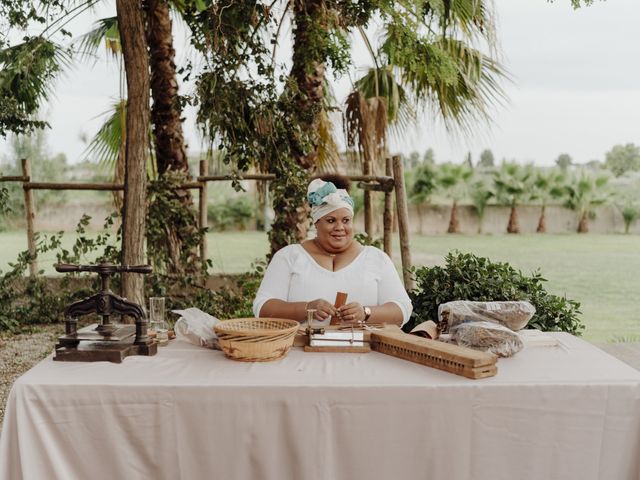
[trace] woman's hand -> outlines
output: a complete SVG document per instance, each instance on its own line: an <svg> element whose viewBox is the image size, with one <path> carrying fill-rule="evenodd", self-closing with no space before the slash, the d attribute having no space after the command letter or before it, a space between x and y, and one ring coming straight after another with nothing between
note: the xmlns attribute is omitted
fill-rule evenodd
<svg viewBox="0 0 640 480"><path fill-rule="evenodd" d="M365 316L364 307L360 303L352 302L338 308L338 314L341 318L344 323L359 323L364 321Z"/></svg>
<svg viewBox="0 0 640 480"><path fill-rule="evenodd" d="M314 319L319 320L325 320L330 317L337 314L335 307L327 301L322 299L317 299L307 303L306 308L307 310L311 309L315 309Z"/></svg>

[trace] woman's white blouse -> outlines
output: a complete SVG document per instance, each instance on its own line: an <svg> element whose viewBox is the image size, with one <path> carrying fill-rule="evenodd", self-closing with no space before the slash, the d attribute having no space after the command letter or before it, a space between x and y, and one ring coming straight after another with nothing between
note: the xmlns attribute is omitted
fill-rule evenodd
<svg viewBox="0 0 640 480"><path fill-rule="evenodd" d="M271 299L278 299L289 302L308 302L321 298L334 305L337 291L348 293L347 303L357 302L364 306L377 306L391 301L399 306L403 315L403 324L407 322L412 312L411 302L401 282L395 267L389 257L377 247L365 246L359 254L349 265L335 272L330 271L319 265L311 255L298 243L283 248L274 255L267 269L253 304L254 315L258 317L264 303Z"/></svg>

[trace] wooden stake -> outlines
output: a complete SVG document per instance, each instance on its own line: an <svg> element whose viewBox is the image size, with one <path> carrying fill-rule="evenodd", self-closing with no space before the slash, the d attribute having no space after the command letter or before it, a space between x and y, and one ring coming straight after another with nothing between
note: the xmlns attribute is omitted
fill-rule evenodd
<svg viewBox="0 0 640 480"><path fill-rule="evenodd" d="M409 235L409 226L407 200L404 181L404 174L402 161L400 156L393 156L393 169L395 184L397 213L398 219L401 255L404 285L407 290L413 289L413 283L409 269L411 266L411 259Z"/></svg>
<svg viewBox="0 0 640 480"><path fill-rule="evenodd" d="M384 196L384 201L383 224L384 226L383 235L384 252L392 259L392 226L393 218L392 207L393 199L391 191L385 191ZM391 177L393 176L392 158L388 157L385 160L385 175Z"/></svg>
<svg viewBox="0 0 640 480"><path fill-rule="evenodd" d="M205 181L201 183L199 202L199 225L200 229L205 229L208 225L208 213L207 209L208 189L208 182ZM207 240L206 233L202 235L200 249L200 253L202 264L206 266L208 255ZM208 160L200 160L200 176L205 178L208 174Z"/></svg>
<svg viewBox="0 0 640 480"><path fill-rule="evenodd" d="M32 190L29 187L29 183L31 179L31 172L29 160L25 158L21 160L23 175L26 181L23 184L27 230L28 251L30 255L29 266L29 271L30 277L34 278L37 274L38 268L37 264L35 240L34 226L35 220L35 207Z"/></svg>
<svg viewBox="0 0 640 480"><path fill-rule="evenodd" d="M373 211L372 192L368 189L363 190L364 198L364 225L365 233L368 235L369 239L373 239ZM372 172L372 167L370 159L365 158L363 169L363 174L366 176L371 176Z"/></svg>

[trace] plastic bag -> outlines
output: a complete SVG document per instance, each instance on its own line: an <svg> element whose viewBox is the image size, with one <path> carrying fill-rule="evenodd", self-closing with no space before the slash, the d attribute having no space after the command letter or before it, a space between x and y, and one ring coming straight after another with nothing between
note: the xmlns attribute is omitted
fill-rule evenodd
<svg viewBox="0 0 640 480"><path fill-rule="evenodd" d="M509 357L520 351L525 346L517 333L502 325L492 322L482 321L480 322L473 322L461 323L451 328L451 339L459 345L467 347L490 352L501 357Z"/></svg>
<svg viewBox="0 0 640 480"><path fill-rule="evenodd" d="M217 337L214 331L214 327L220 320L204 312L197 308L190 308L183 310L173 310L172 312L182 316L175 324L176 339L187 341L197 346L214 349L220 349Z"/></svg>
<svg viewBox="0 0 640 480"><path fill-rule="evenodd" d="M524 328L535 313L535 307L528 302L524 301L509 301L479 302L462 300L445 303L438 306L438 316L439 324L444 331L462 323L469 322L487 321L500 324L505 326L514 331Z"/></svg>

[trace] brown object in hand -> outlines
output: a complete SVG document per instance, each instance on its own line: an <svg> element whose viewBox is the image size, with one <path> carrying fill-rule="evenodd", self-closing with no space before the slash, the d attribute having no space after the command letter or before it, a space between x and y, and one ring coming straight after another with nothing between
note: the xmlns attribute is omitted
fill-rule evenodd
<svg viewBox="0 0 640 480"><path fill-rule="evenodd" d="M335 302L333 307L338 308L346 304L346 299L347 301L348 294L343 292L337 292ZM342 322L341 318L337 316L332 316L331 319L330 325L340 325Z"/></svg>

